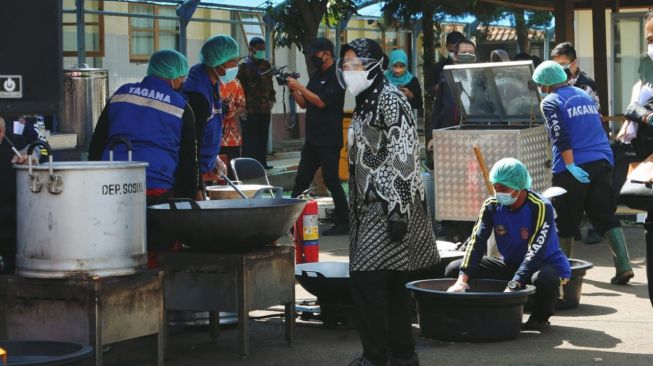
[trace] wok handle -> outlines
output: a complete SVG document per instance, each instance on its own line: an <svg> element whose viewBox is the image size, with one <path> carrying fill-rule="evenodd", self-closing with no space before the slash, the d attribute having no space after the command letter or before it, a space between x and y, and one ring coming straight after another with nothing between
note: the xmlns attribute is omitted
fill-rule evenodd
<svg viewBox="0 0 653 366"><path fill-rule="evenodd" d="M169 198L168 201L171 211L175 211L179 208L177 208L177 203L185 202L190 204L192 210L201 210L201 208L196 201L186 198Z"/></svg>
<svg viewBox="0 0 653 366"><path fill-rule="evenodd" d="M318 272L314 271L312 271L302 270L302 277L319 278L324 279L325 277L325 276ZM310 275L311 274L313 275Z"/></svg>

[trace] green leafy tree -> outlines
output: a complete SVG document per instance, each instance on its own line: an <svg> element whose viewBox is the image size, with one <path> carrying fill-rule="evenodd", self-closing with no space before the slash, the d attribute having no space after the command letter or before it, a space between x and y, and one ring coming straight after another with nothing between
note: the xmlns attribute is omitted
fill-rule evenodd
<svg viewBox="0 0 653 366"><path fill-rule="evenodd" d="M317 36L319 28L323 21L328 26L334 26L340 19L347 18L356 13L356 1L352 0L288 0L275 6L271 1L266 1L267 15L274 23L274 39L276 47L289 47L293 44L301 50L305 50ZM312 65L308 60L310 55L305 55L308 70L312 70Z"/></svg>
<svg viewBox="0 0 653 366"><path fill-rule="evenodd" d="M463 15L473 7L474 0L459 0L455 1L445 0L386 0L383 9L384 24L407 28L416 23L420 23L423 35L423 58L422 71L424 88L427 92L434 83L435 54L437 45L437 39L440 33L440 25L447 15ZM424 118L425 142L431 139L426 130L431 117L431 103L426 102L424 106ZM431 155L427 153L427 161L431 161Z"/></svg>
<svg viewBox="0 0 653 366"><path fill-rule="evenodd" d="M536 27L546 27L550 25L554 16L548 11L540 11L526 10L522 8L503 7L491 6L491 4L478 3L475 9L475 14L482 24L487 24L502 19L509 19L516 32L520 52L530 53L530 44L529 33L531 28Z"/></svg>

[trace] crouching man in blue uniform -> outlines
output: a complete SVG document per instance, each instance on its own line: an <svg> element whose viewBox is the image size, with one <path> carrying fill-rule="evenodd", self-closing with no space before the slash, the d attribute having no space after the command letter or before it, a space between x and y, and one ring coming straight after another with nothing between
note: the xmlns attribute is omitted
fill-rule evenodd
<svg viewBox="0 0 653 366"><path fill-rule="evenodd" d="M195 138L195 121L193 112L181 91L184 78L188 72L188 64L185 56L175 50L161 50L153 54L150 59L146 76L141 82L122 85L109 100L98 121L89 148L89 160L109 160L109 144L115 137L124 137L133 144L133 160L149 162L146 172L146 192L148 205L166 202L169 197L188 198L192 199L200 196L198 167ZM127 160L126 146L116 145L114 160Z"/></svg>
<svg viewBox="0 0 653 366"><path fill-rule="evenodd" d="M518 159L506 158L497 162L491 169L490 178L496 193L485 201L469 241L464 258L450 263L445 270L445 276L452 278L458 277L456 283L449 288L449 292L475 291L468 284L469 279L495 279L509 281L505 291L516 291L524 288L526 284L532 284L536 287L535 300L531 316L524 325L524 329L535 330L543 330L549 326L549 317L553 315L561 281L566 282L570 277L571 271L568 259L559 247L553 207L548 200L529 190L532 180L524 165ZM486 256L488 240L493 231L501 258Z"/></svg>
<svg viewBox="0 0 653 366"><path fill-rule="evenodd" d="M564 188L568 193L556 200L557 220L561 246L567 256L571 257L575 236L584 211L599 234L606 236L613 257L616 274L611 280L612 284L626 284L634 275L630 262L627 247L620 224L615 215L616 209L615 195L612 183L613 154L601 122L601 117L594 101L585 91L567 84L567 76L562 67L554 61L545 61L536 68L533 75L533 81L537 84L543 97L541 108L552 144L553 166L553 185Z"/></svg>

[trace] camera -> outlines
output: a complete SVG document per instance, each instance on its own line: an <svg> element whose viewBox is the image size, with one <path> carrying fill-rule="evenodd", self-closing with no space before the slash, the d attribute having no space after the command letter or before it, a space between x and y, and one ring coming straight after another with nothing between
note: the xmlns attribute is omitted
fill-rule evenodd
<svg viewBox="0 0 653 366"><path fill-rule="evenodd" d="M285 71L284 73L284 69L288 66L283 66L281 67L273 67L270 71L275 77L277 81L278 85L283 86L287 84L286 80L289 76L291 78L298 79L301 75L297 72L293 72Z"/></svg>

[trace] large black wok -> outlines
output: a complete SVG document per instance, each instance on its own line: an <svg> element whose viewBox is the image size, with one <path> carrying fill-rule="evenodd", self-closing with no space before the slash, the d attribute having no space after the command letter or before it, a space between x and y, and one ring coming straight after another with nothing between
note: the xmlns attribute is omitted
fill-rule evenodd
<svg viewBox="0 0 653 366"><path fill-rule="evenodd" d="M177 240L190 247L191 250L198 251L227 253L242 252L263 247L283 236L294 223L304 208L306 201L297 199L234 199L207 201L176 200L166 204L148 206L147 213L149 242L166 243Z"/></svg>

